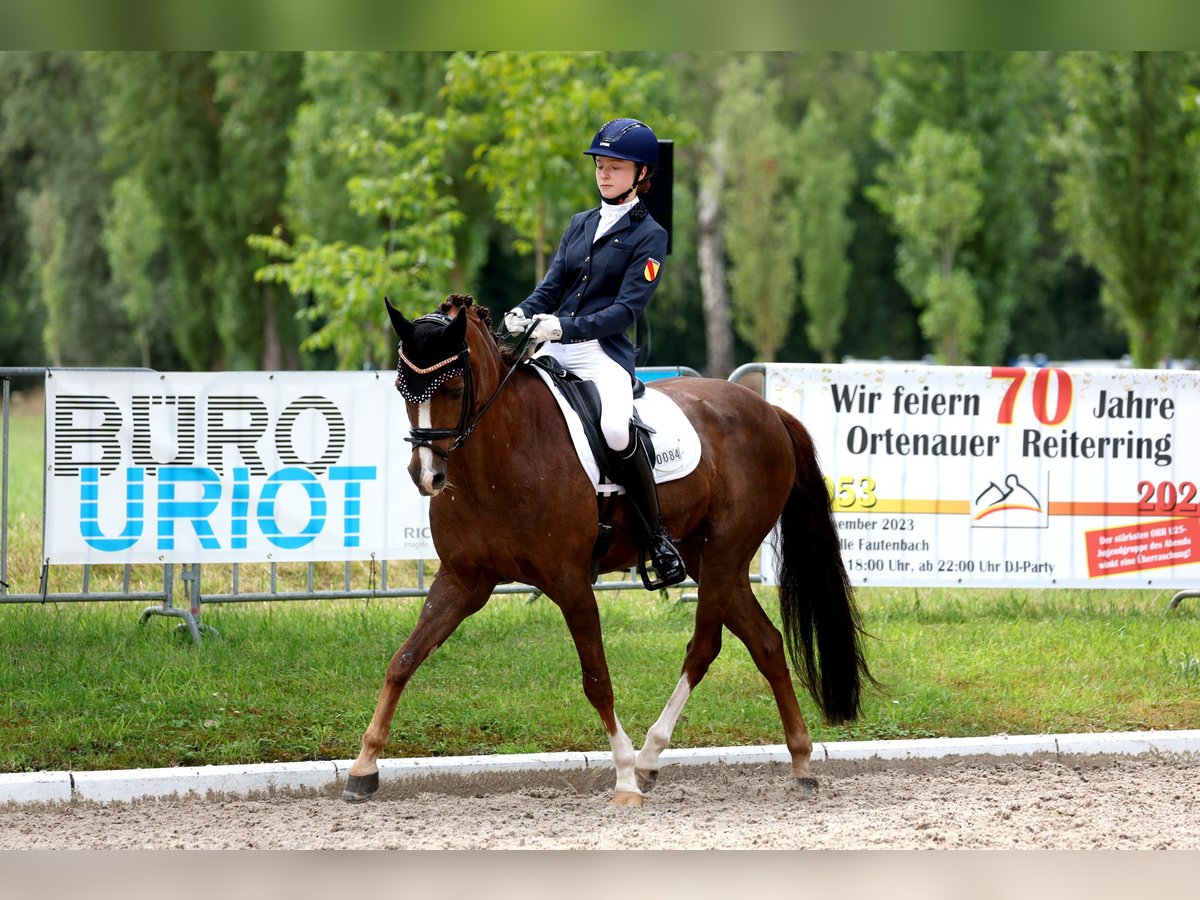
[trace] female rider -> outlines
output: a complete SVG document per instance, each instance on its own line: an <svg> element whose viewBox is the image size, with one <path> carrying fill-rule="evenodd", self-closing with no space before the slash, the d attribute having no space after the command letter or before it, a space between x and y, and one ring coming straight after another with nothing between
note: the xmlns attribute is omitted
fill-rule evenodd
<svg viewBox="0 0 1200 900"><path fill-rule="evenodd" d="M607 444L620 460L622 483L640 521L642 536L663 585L675 584L686 579L685 567L661 520L652 462L632 423L635 350L625 331L643 314L657 286L667 244L667 232L652 218L640 198L649 190L658 155L658 138L644 122L621 117L602 125L584 154L593 156L601 206L573 215L545 277L529 297L505 316L504 323L511 334L521 334L531 327L534 341L546 341L537 353L554 357L570 372L595 384L601 403L601 429Z"/></svg>

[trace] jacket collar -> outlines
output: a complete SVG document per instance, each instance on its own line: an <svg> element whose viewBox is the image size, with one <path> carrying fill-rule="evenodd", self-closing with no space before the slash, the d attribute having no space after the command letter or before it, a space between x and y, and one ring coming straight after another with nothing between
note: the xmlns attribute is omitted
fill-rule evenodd
<svg viewBox="0 0 1200 900"><path fill-rule="evenodd" d="M590 212L584 224L586 238L589 245L593 244L596 240L595 236L600 222L600 210L598 206ZM603 235L599 239L600 243L604 243L614 236L622 233L635 224L631 217L626 213Z"/></svg>

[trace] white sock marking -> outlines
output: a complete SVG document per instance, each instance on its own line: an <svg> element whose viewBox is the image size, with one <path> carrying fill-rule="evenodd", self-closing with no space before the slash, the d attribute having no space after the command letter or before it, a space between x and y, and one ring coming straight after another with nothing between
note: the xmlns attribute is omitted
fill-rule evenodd
<svg viewBox="0 0 1200 900"><path fill-rule="evenodd" d="M659 764L659 757L669 743L673 730L691 692L691 688L686 675L682 675L659 718L647 733L645 744L637 756L636 767L645 771L657 771Z"/></svg>

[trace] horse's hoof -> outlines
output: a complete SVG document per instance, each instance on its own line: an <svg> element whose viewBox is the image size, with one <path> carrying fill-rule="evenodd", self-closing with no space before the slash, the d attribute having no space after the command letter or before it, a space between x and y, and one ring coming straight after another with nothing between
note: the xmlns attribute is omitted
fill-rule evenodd
<svg viewBox="0 0 1200 900"><path fill-rule="evenodd" d="M649 792L655 786L658 775L658 770L635 770L638 785L643 793Z"/></svg>
<svg viewBox="0 0 1200 900"><path fill-rule="evenodd" d="M363 803L379 790L379 775L377 771L368 775L362 776L349 775L341 795L343 800L350 803Z"/></svg>
<svg viewBox="0 0 1200 900"><path fill-rule="evenodd" d="M618 791L613 794L612 805L616 806L631 807L642 807L645 799L641 793L626 791Z"/></svg>
<svg viewBox="0 0 1200 900"><path fill-rule="evenodd" d="M804 797L810 797L814 796L818 793L819 787L817 779L810 777L797 777L794 781L796 790Z"/></svg>

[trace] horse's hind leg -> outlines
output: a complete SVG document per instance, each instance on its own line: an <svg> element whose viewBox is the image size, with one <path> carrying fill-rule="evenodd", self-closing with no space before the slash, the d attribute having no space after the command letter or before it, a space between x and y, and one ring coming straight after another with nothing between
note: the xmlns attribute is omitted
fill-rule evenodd
<svg viewBox="0 0 1200 900"><path fill-rule="evenodd" d="M393 656L387 668L384 684L371 721L362 739L360 754L351 766L342 798L349 802L364 802L379 789L377 760L386 743L397 704L404 687L422 662L443 642L447 639L464 619L485 605L496 583L484 580L468 585L446 569L441 569L433 582L419 618L408 638Z"/></svg>
<svg viewBox="0 0 1200 900"><path fill-rule="evenodd" d="M716 609L710 598L714 596L710 587L701 581L693 636L688 644L680 678L660 716L648 731L644 744L637 756L635 769L640 787L647 791L652 788L657 778L661 753L668 745L675 726L687 700L706 673L721 649L721 631L723 610Z"/></svg>
<svg viewBox="0 0 1200 900"><path fill-rule="evenodd" d="M811 772L812 739L803 719L788 669L782 636L759 604L748 582L730 605L724 623L733 634L743 641L756 665L770 685L782 719L786 743L791 757L792 775L797 785L807 793L815 792L817 783Z"/></svg>

